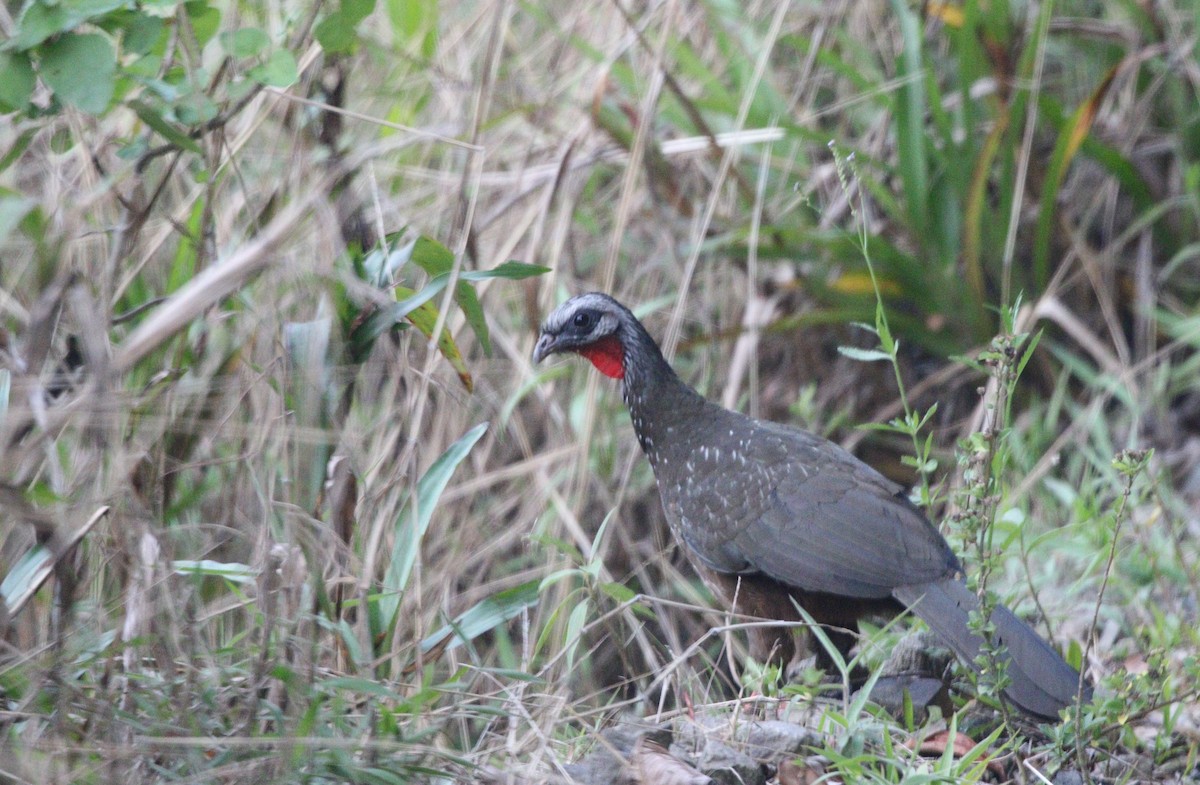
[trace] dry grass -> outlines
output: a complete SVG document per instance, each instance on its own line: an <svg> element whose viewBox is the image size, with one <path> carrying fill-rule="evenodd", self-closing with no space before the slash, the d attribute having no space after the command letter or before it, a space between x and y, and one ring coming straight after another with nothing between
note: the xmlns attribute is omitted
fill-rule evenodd
<svg viewBox="0 0 1200 785"><path fill-rule="evenodd" d="M537 321L568 294L599 287L638 305L686 378L715 399L858 443L852 423L889 420L903 410L890 374L837 355L836 346L870 339L844 326L874 313L854 236L868 234L888 293L912 406L939 404L935 452L951 487L954 443L978 428L978 375L945 356L980 350L997 327L993 312L952 296L969 274L935 261L938 244L912 224L901 200L909 180L893 98L915 82L894 69L904 42L888 3L722 5L670 0L626 13L619 4L442 3L432 60L375 11L352 56L326 56L292 7L270 3L243 10L240 23L286 30L302 79L288 90L263 89L197 140L202 151L121 157L147 130L128 109L16 118L0 130L0 145L29 144L0 174L0 183L35 209L0 242L0 445L0 573L12 568L36 541L52 554L54 577L22 608L0 609L0 780L16 782L167 781L375 781L502 772L553 780L616 712L665 716L746 695L727 649L740 646L740 621L716 612L666 537L652 482L615 389L579 364L530 367ZM1005 549L992 579L1005 594L1035 597L1055 641L1087 641L1099 586L1109 581L1088 665L1099 678L1131 673L1128 717L1110 708L1079 733L1112 777L1194 777L1199 719L1196 696L1197 498L1196 172L1184 126L1200 83L1189 38L1166 20L1187 9L1164 3L1157 38L1115 12L1093 23L1058 11L1030 87L1065 116L1090 97L1108 57L1067 59L1055 46L1122 46L1123 60L1090 128L1102 151L1085 149L1065 177L1052 229L1053 273L1033 287L1037 202L1059 126L1046 121L1013 136L1011 176L989 183L995 214L1018 217L1004 233L985 232L987 303L1007 306L1026 285L1020 329L1048 331L1023 380L1000 481ZM346 303L363 312L396 299L354 273L345 249L406 227L453 249L458 273L517 259L552 269L539 279L477 283L495 350L486 358L447 289L432 302L466 355L474 392L416 329L385 334L361 363L329 362L319 335L344 346ZM491 423L439 499L400 602L396 632L380 637L370 620L410 495L438 456L478 422ZM460 646L421 645L459 613L550 576L529 608ZM1134 482L1124 518L1109 515L1124 486L1110 459L1121 447L1158 447L1157 462ZM1073 760L1071 728L1051 738L1028 732L1043 771ZM1112 149L1140 171L1152 203L1140 204L1113 170L1095 163ZM947 15L922 27L931 63L955 62ZM910 443L874 437L860 452L897 473ZM972 100L986 106L1010 88L980 77ZM983 139L996 125L983 111L962 129ZM828 140L857 162L840 176ZM946 87L941 108L952 115L963 96ZM407 266L401 282L418 290L426 279ZM939 178L964 165L946 150ZM867 723L826 733L834 745ZM226 564L196 575L182 562Z"/></svg>

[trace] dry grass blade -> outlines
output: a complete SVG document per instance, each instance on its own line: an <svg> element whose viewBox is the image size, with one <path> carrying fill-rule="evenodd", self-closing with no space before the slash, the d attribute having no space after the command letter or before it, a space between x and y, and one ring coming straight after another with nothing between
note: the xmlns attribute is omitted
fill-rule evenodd
<svg viewBox="0 0 1200 785"><path fill-rule="evenodd" d="M336 178L336 174L328 174L314 181L305 194L289 205L249 241L226 259L210 267L161 304L116 348L113 363L114 370L119 373L127 371L152 351L171 338L207 309L218 303L269 265L280 260L275 253L293 234L316 202L324 197L325 190Z"/></svg>

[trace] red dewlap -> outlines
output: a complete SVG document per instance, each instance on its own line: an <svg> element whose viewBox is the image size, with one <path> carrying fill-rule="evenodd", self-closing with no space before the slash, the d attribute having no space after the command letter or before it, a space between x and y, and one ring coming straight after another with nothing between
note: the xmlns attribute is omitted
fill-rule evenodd
<svg viewBox="0 0 1200 785"><path fill-rule="evenodd" d="M587 359L602 373L611 378L620 379L624 378L623 355L623 350L619 340L615 337L609 336L579 349L578 352Z"/></svg>

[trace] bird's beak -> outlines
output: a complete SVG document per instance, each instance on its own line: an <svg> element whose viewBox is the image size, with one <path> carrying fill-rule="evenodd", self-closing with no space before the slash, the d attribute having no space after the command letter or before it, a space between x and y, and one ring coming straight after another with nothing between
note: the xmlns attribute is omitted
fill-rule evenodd
<svg viewBox="0 0 1200 785"><path fill-rule="evenodd" d="M551 354L555 353L555 337L547 333L542 333L539 338L533 352L533 360L535 364L539 363Z"/></svg>

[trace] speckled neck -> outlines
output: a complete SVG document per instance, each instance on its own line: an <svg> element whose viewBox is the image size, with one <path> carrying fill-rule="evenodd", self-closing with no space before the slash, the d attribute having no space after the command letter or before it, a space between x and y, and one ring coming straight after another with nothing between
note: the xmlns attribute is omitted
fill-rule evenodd
<svg viewBox="0 0 1200 785"><path fill-rule="evenodd" d="M639 322L631 317L623 326L622 342L625 350L622 391L638 441L656 473L666 449L675 449L688 444L697 433L697 419L724 411L706 400L679 378L664 358L658 346Z"/></svg>

